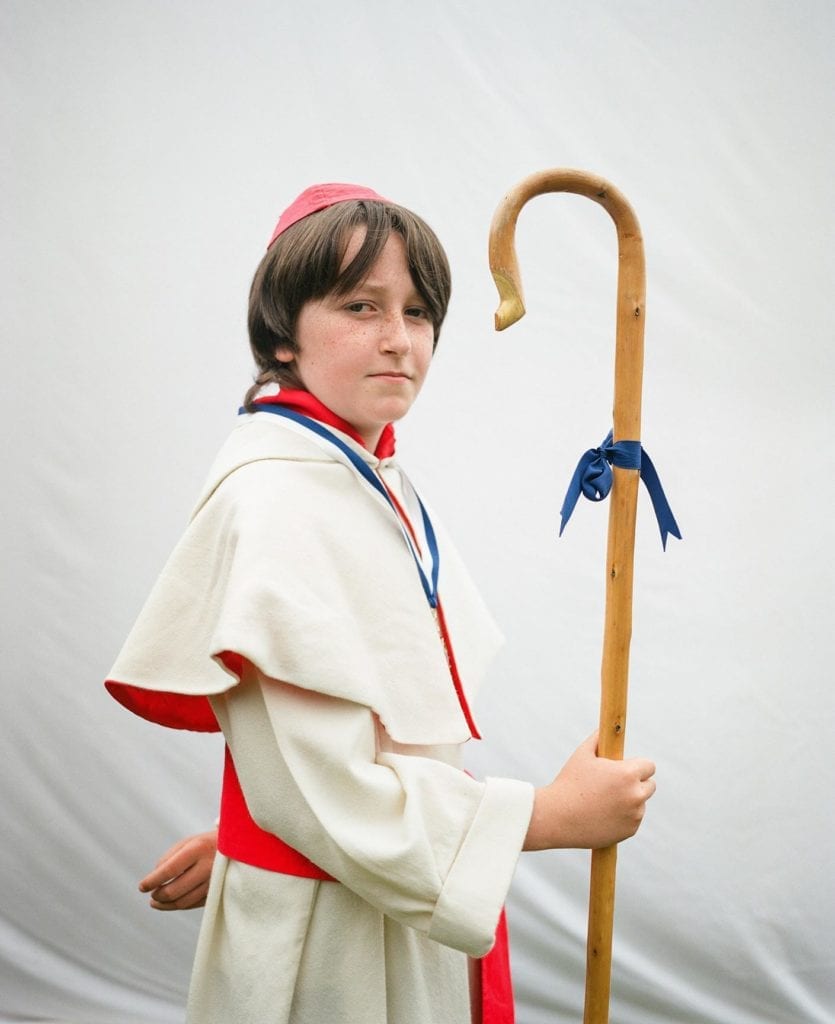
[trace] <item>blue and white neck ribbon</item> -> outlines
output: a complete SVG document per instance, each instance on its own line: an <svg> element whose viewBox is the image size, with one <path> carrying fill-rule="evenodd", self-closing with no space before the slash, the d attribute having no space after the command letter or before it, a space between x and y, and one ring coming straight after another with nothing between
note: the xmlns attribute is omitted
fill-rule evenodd
<svg viewBox="0 0 835 1024"><path fill-rule="evenodd" d="M416 545L407 526L381 478L358 453L328 427L319 421L277 404L258 404L257 411L277 415L298 426L322 447L354 470L376 499L381 501L395 516L407 546L413 557L426 598L431 608L436 608L438 603L438 584L440 557L436 536L429 515L415 489L403 472L399 470L401 477L411 493L420 513L425 544L422 551Z"/></svg>
<svg viewBox="0 0 835 1024"><path fill-rule="evenodd" d="M568 522L581 492L590 501L600 501L607 497L611 489L613 476L611 465L626 469L638 469L649 494L661 534L662 546L665 550L668 534L681 540L681 534L663 490L659 477L651 460L639 441L625 440L614 442L611 430L599 448L588 450L579 460L561 508L560 537Z"/></svg>

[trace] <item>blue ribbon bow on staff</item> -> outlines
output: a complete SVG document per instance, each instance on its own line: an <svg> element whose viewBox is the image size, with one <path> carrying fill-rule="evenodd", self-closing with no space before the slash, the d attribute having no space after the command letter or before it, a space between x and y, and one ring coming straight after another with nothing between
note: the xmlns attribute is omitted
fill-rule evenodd
<svg viewBox="0 0 835 1024"><path fill-rule="evenodd" d="M568 522L581 493L591 501L601 501L607 497L611 489L613 477L611 465L626 469L639 469L641 479L647 488L661 533L662 546L665 550L668 534L681 540L681 534L666 497L655 467L639 441L624 440L614 443L611 430L599 448L587 450L579 461L571 481L561 509L560 537Z"/></svg>

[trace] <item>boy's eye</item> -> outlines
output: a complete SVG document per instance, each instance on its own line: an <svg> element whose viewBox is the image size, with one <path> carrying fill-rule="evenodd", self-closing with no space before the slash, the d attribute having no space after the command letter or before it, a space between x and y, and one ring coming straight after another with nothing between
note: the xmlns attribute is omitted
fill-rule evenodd
<svg viewBox="0 0 835 1024"><path fill-rule="evenodd" d="M371 303L364 301L357 301L349 303L346 307L347 310L353 312L363 312L371 308Z"/></svg>
<svg viewBox="0 0 835 1024"><path fill-rule="evenodd" d="M405 310L407 316L415 318L426 319L430 317L427 309L420 307L410 307Z"/></svg>

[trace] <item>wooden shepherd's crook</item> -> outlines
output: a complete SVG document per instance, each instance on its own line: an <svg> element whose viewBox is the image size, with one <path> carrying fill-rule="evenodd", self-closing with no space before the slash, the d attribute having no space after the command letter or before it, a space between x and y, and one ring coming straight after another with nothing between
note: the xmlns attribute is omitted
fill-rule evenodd
<svg viewBox="0 0 835 1024"><path fill-rule="evenodd" d="M637 218L625 197L607 181L589 173L570 169L553 169L531 175L512 189L499 205L491 226L489 250L490 267L502 301L495 315L496 330L502 330L519 320L525 312L514 242L515 225L522 206L532 197L548 192L568 192L586 196L603 206L615 221L618 243L618 267L616 341L613 422L613 440L640 440L645 286L645 269L642 239ZM599 756L622 760L624 748L632 613L633 564L637 495L641 471L613 466L607 547L605 619L602 660ZM617 846L592 852L584 1024L607 1024L610 991L612 936Z"/></svg>

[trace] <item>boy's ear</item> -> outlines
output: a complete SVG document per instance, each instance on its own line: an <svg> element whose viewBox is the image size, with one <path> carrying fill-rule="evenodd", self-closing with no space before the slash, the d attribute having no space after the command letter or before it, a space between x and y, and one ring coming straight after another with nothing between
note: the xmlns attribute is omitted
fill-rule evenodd
<svg viewBox="0 0 835 1024"><path fill-rule="evenodd" d="M274 354L278 362L285 363L289 363L293 361L295 357L295 352L287 345L283 344L276 347Z"/></svg>

